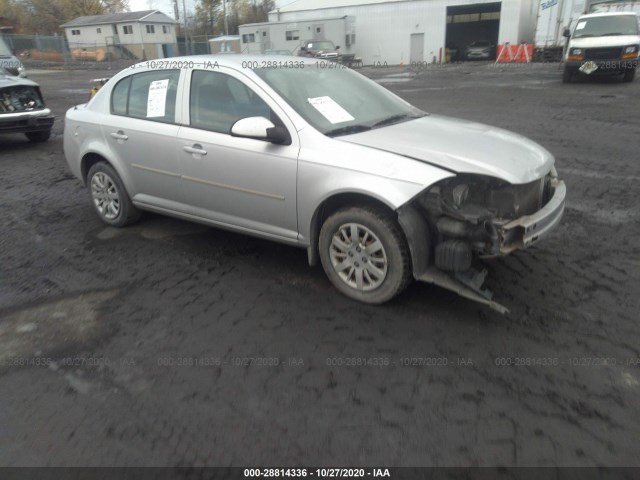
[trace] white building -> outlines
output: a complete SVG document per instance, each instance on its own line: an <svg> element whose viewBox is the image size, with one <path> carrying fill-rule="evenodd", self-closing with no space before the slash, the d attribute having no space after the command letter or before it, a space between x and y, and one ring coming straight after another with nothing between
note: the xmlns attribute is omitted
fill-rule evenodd
<svg viewBox="0 0 640 480"><path fill-rule="evenodd" d="M96 52L99 61L106 53L114 58L154 59L170 57L177 54L176 23L171 17L157 10L142 11L79 17L62 25L64 29L71 52Z"/></svg>
<svg viewBox="0 0 640 480"><path fill-rule="evenodd" d="M444 59L446 47L461 50L474 40L489 40L495 45L504 44L533 43L539 0L301 0L296 0L269 13L269 22L285 23L287 32L298 30L299 22L317 19L317 26L311 26L306 22L300 36L301 41L310 38L331 40L341 47L342 54L356 54L366 64L382 63L395 64L415 62L438 62ZM322 20L347 16L355 19L349 42L344 38L329 38L325 36ZM243 38L242 51L256 51L245 40L259 41L268 36L270 45L266 48L279 48L280 39L263 32L261 34Z"/></svg>

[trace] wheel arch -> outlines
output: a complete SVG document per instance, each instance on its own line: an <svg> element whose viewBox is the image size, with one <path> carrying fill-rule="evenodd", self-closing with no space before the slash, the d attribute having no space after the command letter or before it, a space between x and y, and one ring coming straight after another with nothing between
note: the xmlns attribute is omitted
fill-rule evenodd
<svg viewBox="0 0 640 480"><path fill-rule="evenodd" d="M82 178L83 183L86 187L87 181L87 176L89 171L93 165L102 161L106 163L115 168L112 163L107 160L104 156L95 152L90 152L85 154L82 158L80 163L80 167Z"/></svg>
<svg viewBox="0 0 640 480"><path fill-rule="evenodd" d="M127 173L118 162L110 160L109 156L95 150L91 150L84 153L80 162L80 169L81 179L84 185L87 186L87 176L92 166L99 162L104 162L113 168L120 178L129 194L132 192L132 180Z"/></svg>
<svg viewBox="0 0 640 480"><path fill-rule="evenodd" d="M317 207L312 216L310 228L309 245L307 249L309 266L316 266L319 262L319 240L320 230L325 220L332 214L343 207L360 205L378 208L393 215L400 228L409 247L413 269L413 265L427 265L429 256L429 244L428 239L423 249L421 245L421 235L428 235L429 229L426 221L413 206L407 205L395 210L391 205L371 195L357 192L340 192L332 195L323 200Z"/></svg>

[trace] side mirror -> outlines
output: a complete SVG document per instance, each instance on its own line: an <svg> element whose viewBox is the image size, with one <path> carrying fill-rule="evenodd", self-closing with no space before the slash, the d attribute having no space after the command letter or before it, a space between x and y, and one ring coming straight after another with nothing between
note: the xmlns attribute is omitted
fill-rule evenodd
<svg viewBox="0 0 640 480"><path fill-rule="evenodd" d="M248 117L236 121L232 127L230 132L232 136L239 137L249 138L268 141L272 143L283 144L289 142L289 134L285 127L276 127L271 121L264 117Z"/></svg>
<svg viewBox="0 0 640 480"><path fill-rule="evenodd" d="M336 50L340 49L340 46L336 46L335 48Z"/></svg>
<svg viewBox="0 0 640 480"><path fill-rule="evenodd" d="M571 34L569 29L567 28L565 28L563 32L563 36L567 38L570 38Z"/></svg>
<svg viewBox="0 0 640 480"><path fill-rule="evenodd" d="M300 49L300 50L305 51L306 51L306 47L305 46L301 46Z"/></svg>

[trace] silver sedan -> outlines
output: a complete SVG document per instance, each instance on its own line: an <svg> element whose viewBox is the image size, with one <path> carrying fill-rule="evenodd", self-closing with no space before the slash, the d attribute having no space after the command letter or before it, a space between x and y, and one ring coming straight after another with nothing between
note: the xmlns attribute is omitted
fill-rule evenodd
<svg viewBox="0 0 640 480"><path fill-rule="evenodd" d="M87 185L93 207L103 222L120 228L137 220L144 209L306 248L310 265L321 263L330 281L345 295L366 303L381 303L392 299L414 279L433 283L505 312L482 286L485 274L481 259L507 254L539 241L560 221L565 201L565 185L556 175L553 156L539 145L519 135L485 125L425 113L361 75L333 62L295 57L226 55L189 57L140 63L114 76L89 103L72 108L66 114L64 148L71 171Z"/></svg>

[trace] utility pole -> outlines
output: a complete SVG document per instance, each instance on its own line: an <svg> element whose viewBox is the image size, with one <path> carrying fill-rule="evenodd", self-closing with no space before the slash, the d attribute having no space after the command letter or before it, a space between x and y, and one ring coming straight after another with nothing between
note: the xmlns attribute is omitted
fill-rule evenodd
<svg viewBox="0 0 640 480"><path fill-rule="evenodd" d="M186 7L185 0L183 0L183 14L184 28L185 48L185 53L190 56L190 45L188 41L187 28L187 22Z"/></svg>
<svg viewBox="0 0 640 480"><path fill-rule="evenodd" d="M223 0L223 5L224 25L224 31L225 35L228 35L228 24L226 6L226 0Z"/></svg>

